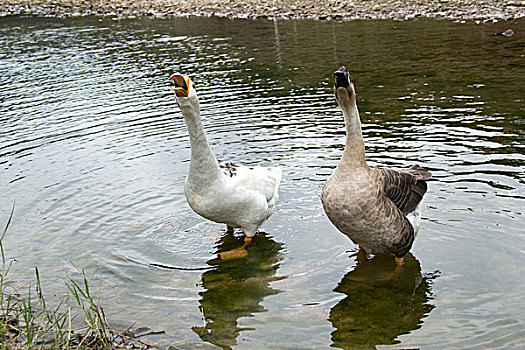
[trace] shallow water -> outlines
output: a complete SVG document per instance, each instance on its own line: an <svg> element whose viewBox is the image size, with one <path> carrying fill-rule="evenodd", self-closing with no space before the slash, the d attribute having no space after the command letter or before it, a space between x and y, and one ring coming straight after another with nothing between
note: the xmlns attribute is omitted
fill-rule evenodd
<svg viewBox="0 0 525 350"><path fill-rule="evenodd" d="M33 267L38 265L45 294L63 293L66 276L77 276L69 260L85 270L94 286L100 286L101 302L115 327L146 326L167 332L146 340L182 348L329 348L511 348L525 347L525 279L521 270L525 256L524 211L525 21L481 25L432 20L409 22L378 21L328 22L298 21L234 21L222 19L69 19L1 18L0 23L0 128L0 219L6 220L15 201L15 217L4 244L8 258L17 258L11 277L18 286L33 280ZM403 169L416 162L432 171L434 176L424 201L422 228L402 271L396 271L391 259L357 260L357 248L328 222L320 204L319 191L340 157L344 140L343 120L332 95L333 71L345 63L356 83L369 164ZM189 74L197 84L207 137L218 158L250 165L281 165L284 170L279 206L254 240L247 260L219 262L217 252L241 245L242 235L226 236L223 225L208 222L194 214L184 200L183 185L189 163L189 140L168 78L173 71ZM491 35L510 28L516 32L510 37ZM176 270L154 267L151 263L183 268Z"/></svg>

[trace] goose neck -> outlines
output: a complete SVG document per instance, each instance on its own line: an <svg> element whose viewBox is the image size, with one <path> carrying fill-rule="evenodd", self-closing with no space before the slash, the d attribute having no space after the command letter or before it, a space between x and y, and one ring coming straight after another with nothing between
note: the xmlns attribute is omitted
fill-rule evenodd
<svg viewBox="0 0 525 350"><path fill-rule="evenodd" d="M342 107L345 122L346 134L346 141L344 151L340 163L341 166L343 166L355 169L368 168L365 157L365 150L361 127L359 112L355 100L352 104Z"/></svg>
<svg viewBox="0 0 525 350"><path fill-rule="evenodd" d="M201 119L198 106L194 106L191 108L184 108L181 104L181 108L190 138L191 152L189 175L190 181L195 181L201 184L214 181L220 174L220 170L219 165L208 143Z"/></svg>

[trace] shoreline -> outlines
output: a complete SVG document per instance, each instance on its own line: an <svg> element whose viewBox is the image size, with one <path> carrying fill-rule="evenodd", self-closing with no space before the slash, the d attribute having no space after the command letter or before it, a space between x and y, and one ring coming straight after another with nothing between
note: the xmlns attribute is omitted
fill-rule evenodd
<svg viewBox="0 0 525 350"><path fill-rule="evenodd" d="M186 17L190 16L213 17L211 16L235 19L300 19L333 20L378 19L410 20L416 18L437 18L455 20L469 20L488 21L511 20L525 17L525 1L521 0L370 0L328 0L323 2L312 0L291 0L262 2L253 0L144 0L140 1L124 0L5 0L0 3L0 17L19 16L66 17L91 16L130 18L147 16L152 17Z"/></svg>

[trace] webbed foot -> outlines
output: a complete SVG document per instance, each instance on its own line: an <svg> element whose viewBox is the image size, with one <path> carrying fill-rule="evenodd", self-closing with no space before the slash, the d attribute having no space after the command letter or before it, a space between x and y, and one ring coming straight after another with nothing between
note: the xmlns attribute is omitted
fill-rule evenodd
<svg viewBox="0 0 525 350"><path fill-rule="evenodd" d="M245 237L245 243L240 247L223 252L219 253L219 256L221 260L226 260L224 261L230 260L247 258L248 254L248 251L246 250L246 246L252 242L252 237Z"/></svg>

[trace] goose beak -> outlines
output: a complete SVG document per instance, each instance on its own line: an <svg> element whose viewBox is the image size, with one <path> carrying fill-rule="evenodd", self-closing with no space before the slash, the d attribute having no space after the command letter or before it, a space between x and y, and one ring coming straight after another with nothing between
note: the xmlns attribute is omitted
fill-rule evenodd
<svg viewBox="0 0 525 350"><path fill-rule="evenodd" d="M185 76L181 74L174 74L170 77L173 79L175 86L173 89L178 97L188 97L190 84L189 81L189 77Z"/></svg>
<svg viewBox="0 0 525 350"><path fill-rule="evenodd" d="M335 97L337 101L340 105L345 104L351 100L355 99L355 92L353 83L352 79L347 70L343 65L340 69L334 72L334 76L335 80L334 85L334 91Z"/></svg>
<svg viewBox="0 0 525 350"><path fill-rule="evenodd" d="M335 81L334 86L335 84L335 88L343 87L348 89L350 85L351 79L347 70L343 65L340 69L334 72Z"/></svg>

